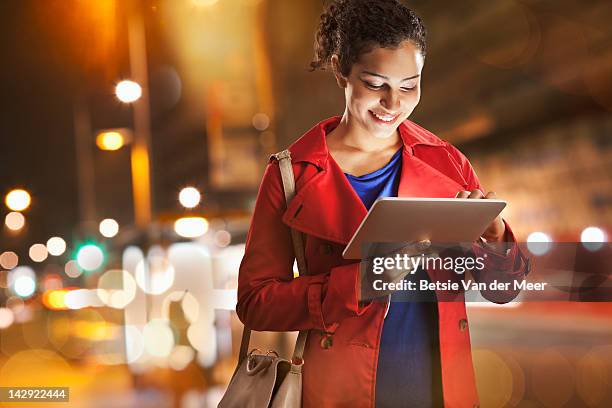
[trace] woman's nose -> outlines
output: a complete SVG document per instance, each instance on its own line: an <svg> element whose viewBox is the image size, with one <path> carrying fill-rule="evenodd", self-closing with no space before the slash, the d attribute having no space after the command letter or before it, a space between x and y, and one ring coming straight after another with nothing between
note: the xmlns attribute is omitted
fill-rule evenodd
<svg viewBox="0 0 612 408"><path fill-rule="evenodd" d="M398 92L391 89L387 92L381 100L381 104L387 109L391 111L394 111L399 109L400 103L400 99L399 94Z"/></svg>

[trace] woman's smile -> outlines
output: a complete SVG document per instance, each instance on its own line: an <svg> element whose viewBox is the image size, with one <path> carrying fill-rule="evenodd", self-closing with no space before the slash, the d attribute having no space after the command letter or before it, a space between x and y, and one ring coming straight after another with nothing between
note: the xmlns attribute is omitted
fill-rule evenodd
<svg viewBox="0 0 612 408"><path fill-rule="evenodd" d="M399 113L393 114L375 112L371 110L369 110L369 112L376 122L388 125L393 124L395 123L397 119L400 115Z"/></svg>

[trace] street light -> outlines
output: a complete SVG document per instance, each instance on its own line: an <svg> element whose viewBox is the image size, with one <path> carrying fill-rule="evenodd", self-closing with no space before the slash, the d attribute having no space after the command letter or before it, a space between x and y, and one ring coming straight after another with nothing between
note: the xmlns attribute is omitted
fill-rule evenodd
<svg viewBox="0 0 612 408"><path fill-rule="evenodd" d="M105 151L115 151L120 149L124 146L131 144L133 140L133 134L130 128L115 128L113 129L106 129L98 131L96 138L96 144L99 149Z"/></svg>
<svg viewBox="0 0 612 408"><path fill-rule="evenodd" d="M87 272L91 272L99 269L104 264L106 256L104 251L100 245L92 242L93 243L87 243L83 245L76 250L76 261L79 268Z"/></svg>
<svg viewBox="0 0 612 408"><path fill-rule="evenodd" d="M99 223L99 230L101 234L102 235L107 238L111 238L117 235L117 234L119 230L119 224L113 219L108 218L110 219L105 219Z"/></svg>
<svg viewBox="0 0 612 408"><path fill-rule="evenodd" d="M105 129L98 132L96 138L96 144L98 148L104 151L116 151L120 149L124 146L130 145L130 158L132 182L132 189L134 204L134 211L136 218L136 224L142 227L146 227L149 224L151 216L150 179L150 168L148 147L140 141L138 141L137 136L130 128L116 128L114 129ZM108 237L116 236L116 232L108 236L103 233L102 234Z"/></svg>
<svg viewBox="0 0 612 408"><path fill-rule="evenodd" d="M202 217L183 217L176 220L174 224L174 229L177 235L187 238L195 238L199 237L203 235L208 231L209 225L208 220Z"/></svg>
<svg viewBox="0 0 612 408"><path fill-rule="evenodd" d="M66 244L65 240L60 237L51 237L47 242L46 246L47 250L50 255L57 256L61 255L65 252L66 248Z"/></svg>
<svg viewBox="0 0 612 408"><path fill-rule="evenodd" d="M25 190L21 189L14 189L7 194L5 198L5 203L10 210L15 211L22 211L28 208L31 202L31 198L29 193Z"/></svg>
<svg viewBox="0 0 612 408"><path fill-rule="evenodd" d="M5 218L5 224L7 228L13 231L17 231L21 229L25 224L25 217L20 212L16 212L15 211L8 213Z"/></svg>
<svg viewBox="0 0 612 408"><path fill-rule="evenodd" d="M201 198L201 194L196 188L192 187L186 187L181 190L179 194L179 201L181 205L187 208L193 208L197 206L200 202Z"/></svg>
<svg viewBox="0 0 612 408"><path fill-rule="evenodd" d="M32 245L29 250L29 255L33 262L43 262L48 256L48 252L47 247L43 244L38 243Z"/></svg>
<svg viewBox="0 0 612 408"><path fill-rule="evenodd" d="M119 100L125 103L131 103L137 101L142 95L142 90L141 86L137 83L133 81L129 80L123 80L118 83L115 88L115 94Z"/></svg>

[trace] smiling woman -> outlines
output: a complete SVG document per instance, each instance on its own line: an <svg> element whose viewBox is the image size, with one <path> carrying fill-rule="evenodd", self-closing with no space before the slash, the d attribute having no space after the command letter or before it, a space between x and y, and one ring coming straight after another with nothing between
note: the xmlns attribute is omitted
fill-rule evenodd
<svg viewBox="0 0 612 408"><path fill-rule="evenodd" d="M420 82L426 54L426 30L420 18L398 0L335 0L323 11L315 40L315 56L310 69L330 69L346 98L342 115L321 121L288 148L298 194L286 205L278 162L271 159L261 184L239 274L237 314L245 325L255 330L276 331L309 331L304 351L302 406L307 407L436 407L440 406L471 407L478 405L471 355L466 309L463 297L454 302L439 302L435 289L425 293L428 302L403 302L392 293L375 300L362 298L360 271L367 261L349 263L340 255L376 198L393 196L488 199L496 197L493 192L485 193L467 158L454 147L408 119L420 101ZM473 246L474 256L485 259L483 270L471 271L477 281L523 279L527 269L508 225L498 216ZM291 228L303 233L308 273L293 279L294 255ZM427 284L431 275L445 282L455 273L419 267L414 276ZM507 302L519 292L509 291ZM289 156L284 152L276 158Z"/></svg>

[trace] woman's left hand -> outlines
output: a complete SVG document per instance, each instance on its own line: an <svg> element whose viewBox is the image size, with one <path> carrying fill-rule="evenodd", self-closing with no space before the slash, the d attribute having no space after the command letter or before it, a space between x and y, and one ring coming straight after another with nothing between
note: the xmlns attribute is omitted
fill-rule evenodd
<svg viewBox="0 0 612 408"><path fill-rule="evenodd" d="M490 224L482 235L485 240L490 243L503 241L505 234L505 225L500 214ZM471 191L460 191L456 194L456 198L483 199L497 199L495 192L491 191L485 195L480 189L475 189Z"/></svg>

